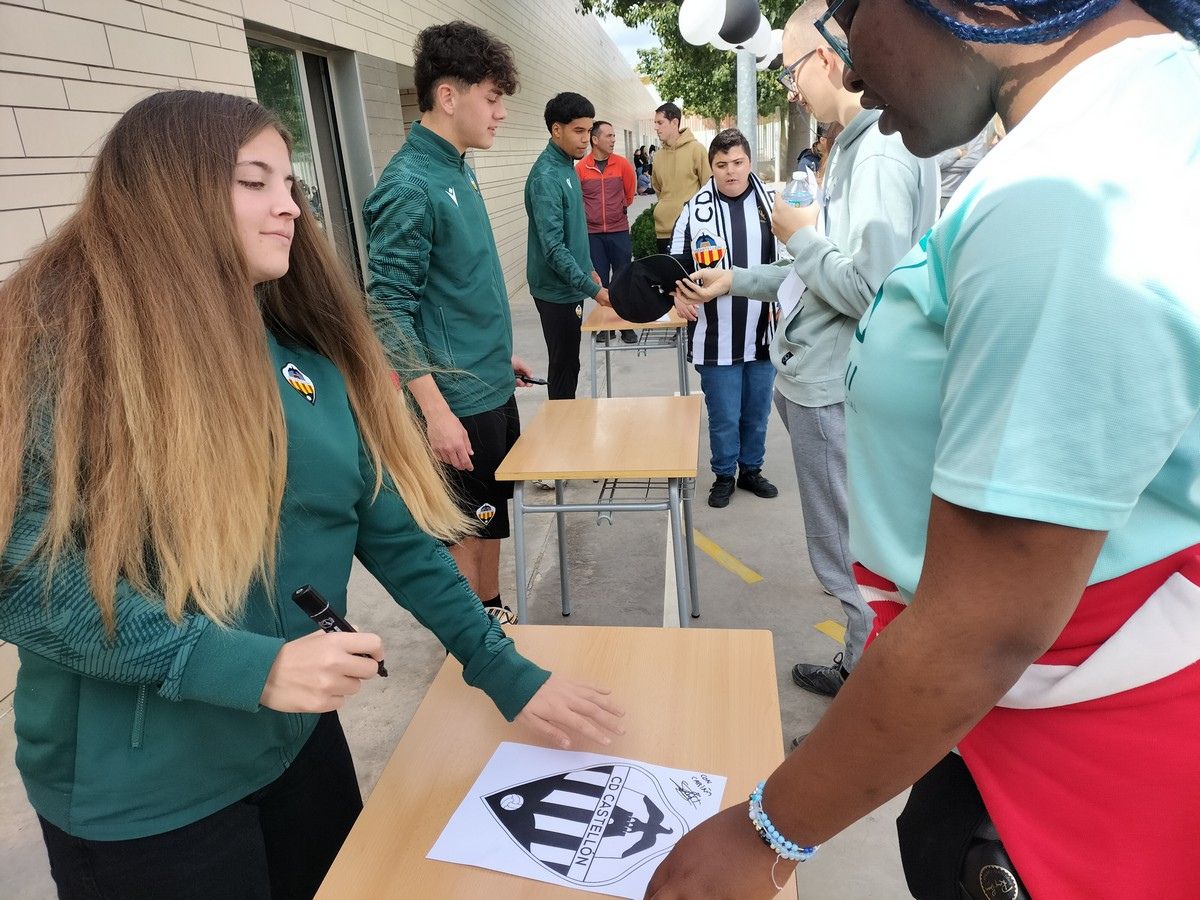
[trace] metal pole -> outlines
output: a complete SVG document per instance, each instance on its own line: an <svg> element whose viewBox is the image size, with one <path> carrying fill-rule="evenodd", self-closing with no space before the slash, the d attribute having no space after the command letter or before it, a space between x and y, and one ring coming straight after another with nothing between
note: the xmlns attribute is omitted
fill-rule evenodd
<svg viewBox="0 0 1200 900"><path fill-rule="evenodd" d="M565 522L564 514L561 510L556 512L560 573L560 585L562 608L562 616L569 616L571 612ZM564 482L556 477L555 482L556 506L561 507L564 503Z"/></svg>
<svg viewBox="0 0 1200 900"><path fill-rule="evenodd" d="M751 157L752 161L758 161L757 135L758 137L757 83L756 59L752 51L745 50L737 50L737 127L746 137L750 145Z"/></svg>
<svg viewBox="0 0 1200 900"><path fill-rule="evenodd" d="M518 605L518 623L527 624L527 614L526 555L524 521L524 482L519 480L514 483L513 512L513 530L517 601Z"/></svg>
<svg viewBox="0 0 1200 900"><path fill-rule="evenodd" d="M681 479L677 478L668 478L669 513L674 561L674 571L676 580L679 627L684 628L689 627L689 609L691 605L690 590L690 579L686 563L685 539L681 517Z"/></svg>

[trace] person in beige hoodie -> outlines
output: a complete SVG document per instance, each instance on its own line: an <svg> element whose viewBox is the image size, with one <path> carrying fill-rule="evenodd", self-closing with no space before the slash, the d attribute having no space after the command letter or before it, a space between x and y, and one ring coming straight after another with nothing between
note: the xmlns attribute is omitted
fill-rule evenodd
<svg viewBox="0 0 1200 900"><path fill-rule="evenodd" d="M685 203L692 198L712 176L706 150L688 129L681 127L682 112L676 104L668 102L657 108L655 116L655 130L663 145L654 157L651 180L657 199L654 215L657 242L659 253L668 253L676 221Z"/></svg>

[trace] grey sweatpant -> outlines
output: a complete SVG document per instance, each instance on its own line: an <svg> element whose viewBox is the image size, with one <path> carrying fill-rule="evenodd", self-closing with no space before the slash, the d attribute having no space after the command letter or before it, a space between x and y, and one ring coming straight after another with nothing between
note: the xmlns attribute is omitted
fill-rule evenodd
<svg viewBox="0 0 1200 900"><path fill-rule="evenodd" d="M821 407L806 407L788 400L776 389L774 396L776 407L789 433L799 489L809 559L815 575L824 588L839 600L847 619L846 642L842 664L848 671L853 668L861 654L875 614L863 599L854 580L848 542L848 519L846 485L846 450L844 405L840 403Z"/></svg>

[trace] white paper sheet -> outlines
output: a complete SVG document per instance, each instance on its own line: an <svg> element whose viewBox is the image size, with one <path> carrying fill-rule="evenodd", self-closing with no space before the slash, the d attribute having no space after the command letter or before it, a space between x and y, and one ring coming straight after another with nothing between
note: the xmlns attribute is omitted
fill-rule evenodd
<svg viewBox="0 0 1200 900"><path fill-rule="evenodd" d="M777 297L780 307L780 321L786 320L799 303L806 290L806 284L796 272L794 268L790 268L787 275L777 291Z"/></svg>
<svg viewBox="0 0 1200 900"><path fill-rule="evenodd" d="M431 849L428 859L481 867L593 893L625 898L641 898L657 866L682 835L719 811L726 780L724 776L674 769L601 754L562 751L506 742L497 749Z"/></svg>

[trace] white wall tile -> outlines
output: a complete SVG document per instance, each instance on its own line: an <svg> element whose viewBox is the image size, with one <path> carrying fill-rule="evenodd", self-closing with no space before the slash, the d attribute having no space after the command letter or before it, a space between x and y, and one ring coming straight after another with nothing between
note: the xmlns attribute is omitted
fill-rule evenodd
<svg viewBox="0 0 1200 900"><path fill-rule="evenodd" d="M26 210L0 211L0 260L7 262L24 258L28 252L44 239L45 232L41 218L37 209L24 209Z"/></svg>
<svg viewBox="0 0 1200 900"><path fill-rule="evenodd" d="M192 44L191 48L196 78L201 80L220 81L253 86L253 81L248 50L238 51L197 44Z"/></svg>
<svg viewBox="0 0 1200 900"><path fill-rule="evenodd" d="M65 174L0 177L0 209L9 210L32 209L45 205L74 204L81 196L86 177L83 173Z"/></svg>
<svg viewBox="0 0 1200 900"><path fill-rule="evenodd" d="M106 29L112 54L112 65L118 68L179 77L195 77L195 72L192 61L191 46L187 41L109 26Z"/></svg>
<svg viewBox="0 0 1200 900"><path fill-rule="evenodd" d="M14 110L9 108L0 107L0 164L5 163L4 157L24 157L24 150L16 122Z"/></svg>
<svg viewBox="0 0 1200 900"><path fill-rule="evenodd" d="M43 0L46 11L59 13L82 19L116 25L134 29L144 28L142 11L143 7L131 0Z"/></svg>
<svg viewBox="0 0 1200 900"><path fill-rule="evenodd" d="M216 45L220 44L218 25L210 21L192 16L169 11L146 8L143 12L146 30L152 33L194 42Z"/></svg>
<svg viewBox="0 0 1200 900"><path fill-rule="evenodd" d="M64 84L71 109L80 110L122 113L143 97L162 89L158 87L99 83L66 80Z"/></svg>
<svg viewBox="0 0 1200 900"><path fill-rule="evenodd" d="M94 156L104 136L119 117L114 114L63 110L16 109L15 114L26 156ZM46 201L42 200L29 205L44 205Z"/></svg>
<svg viewBox="0 0 1200 900"><path fill-rule="evenodd" d="M63 88L63 82L60 78L4 72L0 72L0 106L25 106L59 108L67 108L67 98Z"/></svg>
<svg viewBox="0 0 1200 900"><path fill-rule="evenodd" d="M56 60L87 64L112 65L104 33L104 26L98 23L20 7L0 6L0 53L9 53L41 59Z"/></svg>

